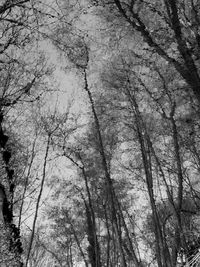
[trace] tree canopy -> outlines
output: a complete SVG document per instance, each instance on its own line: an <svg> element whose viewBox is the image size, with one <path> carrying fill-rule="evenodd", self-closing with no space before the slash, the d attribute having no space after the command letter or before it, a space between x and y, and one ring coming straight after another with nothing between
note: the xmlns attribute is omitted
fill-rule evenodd
<svg viewBox="0 0 200 267"><path fill-rule="evenodd" d="M160 267L195 266L199 265L200 233L199 215L200 205L199 177L200 171L200 114L199 110L200 100L200 4L198 0L123 0L75 1L4 0L0 5L0 176L0 266L33 267L81 266L92 267L139 267L156 266Z"/></svg>

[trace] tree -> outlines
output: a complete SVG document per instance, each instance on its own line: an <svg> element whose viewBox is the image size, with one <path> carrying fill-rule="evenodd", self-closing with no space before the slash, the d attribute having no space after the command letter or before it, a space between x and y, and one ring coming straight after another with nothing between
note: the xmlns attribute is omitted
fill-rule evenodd
<svg viewBox="0 0 200 267"><path fill-rule="evenodd" d="M199 65L198 61L199 59L198 55L199 51L199 5L198 1L194 1L192 0L188 2L171 0L163 1L126 1L126 2L115 0L113 4L107 6L110 6L109 12L114 9L114 14L120 14L124 21L126 21L134 31L140 35L143 40L142 43L148 45L144 50L157 55L162 58L168 63L170 68L174 68L180 75L191 89L199 102L200 100L200 94L198 88L199 88L200 80L198 71ZM105 5L110 4L109 2L105 2Z"/></svg>
<svg viewBox="0 0 200 267"><path fill-rule="evenodd" d="M22 146L19 141L19 133L22 128L15 122L20 120L19 112L24 115L27 110L28 105L38 101L44 88L40 79L50 74L50 70L46 66L43 54L35 51L37 38L35 34L41 25L41 21L38 15L39 11L36 1L31 2L27 0L17 0L10 1L6 0L1 3L0 10L1 37L0 38L0 71L1 75L0 98L0 138L1 158L0 160L2 164L1 171L2 174L0 183L1 187L5 189L3 211L6 230L5 236L1 238L6 242L7 238L11 241L7 249L14 255L13 262L16 266L22 266L21 253L22 255L22 248L20 240L20 233L15 224L14 215L16 205L15 198L16 188L21 183L20 179L23 174L23 169L27 162L21 150ZM41 89L37 89L40 83ZM24 142L26 140L21 136Z"/></svg>
<svg viewBox="0 0 200 267"><path fill-rule="evenodd" d="M194 223L194 217L185 215L184 207L186 196L191 195L192 202L198 193L195 187L195 179L199 173L199 122L198 113L200 97L199 88L200 82L198 70L199 33L198 12L198 1L140 1L127 2L115 0L114 3L104 2L104 7L96 7L92 10L106 11L107 18L116 34L123 33L129 41L137 38L138 43L126 44L123 37L116 57L107 58L101 78L92 89L94 64L91 60L94 46L89 36L81 35L66 18L57 28L54 43L70 58L70 63L76 70L86 93L91 110L86 128L82 137L73 133L69 142L67 129L60 127L58 133L52 137L52 143L60 158L70 160L77 171L75 182L64 183L65 191L69 190L70 206L60 212L57 208L53 220L62 231L58 235L65 236L64 231L71 234L66 247L75 248L76 253L67 253L70 259L68 264L72 266L78 250L87 267L88 262L93 266L105 265L110 266L120 264L125 267L131 264L142 266L144 262L162 267L170 267L176 265L179 252L187 247L188 233L185 226L187 221ZM136 213L131 210L127 189L131 184L133 188L131 196L139 191L143 197L148 197L147 207L151 209L151 216L145 209L142 219L152 223L151 231L147 228L141 229L143 235L134 229ZM142 246L149 246L145 261L141 260ZM77 17L81 16L78 9L69 17L75 15L78 24ZM66 239L58 244L58 248L66 246ZM124 179L118 179L117 170L123 173ZM163 216L163 206L168 212L167 217ZM85 223L84 227L77 222L76 218ZM57 219L59 212L63 215L62 220ZM121 26L116 30L116 23ZM141 246L137 241L141 238ZM120 166L114 170L119 162ZM141 220L137 223L141 227ZM73 214L74 209L78 212Z"/></svg>
<svg viewBox="0 0 200 267"><path fill-rule="evenodd" d="M146 178L146 186L148 190L152 211L152 217L154 228L155 244L161 244L157 248L156 257L158 262L158 266L174 266L180 246L186 247L187 234L183 230L185 221L181 219L183 212L183 201L185 194L191 193L194 189L192 186L193 180L193 167L189 164L185 169L184 165L190 161L185 147L181 147L181 138L186 137L188 133L188 127L182 128L182 122L190 113L193 107L188 104L187 99L190 97L184 91L180 94L179 87L176 92L173 87L176 77L168 83L168 76L162 76L163 69L149 68L148 62L142 60L130 67L130 58L124 59L120 62L119 57L111 65L110 69L111 73L103 73L102 78L106 88L105 96L101 97L101 103L104 108L104 114L109 114L111 109L118 110L118 118L120 115L127 130L122 131L125 138L129 138L129 143L136 142L135 150L139 148L141 155L141 162L139 159L135 160L134 153L131 159L133 161L128 167L133 170L134 177L137 179L137 169L142 168L139 175ZM159 213L158 202L166 196L173 211L173 224L177 227L174 233L175 239L173 242L174 247L170 249L163 227L162 217ZM145 63L150 73L144 72L144 74L135 72L136 64ZM155 85L154 76L157 71L160 75L156 77L156 81L159 85L159 90L155 89ZM190 172L186 177L185 170L190 168ZM130 133L134 133L134 137L130 139ZM105 106L110 102L109 107ZM187 181L191 186L188 187ZM187 111L187 105L190 107Z"/></svg>

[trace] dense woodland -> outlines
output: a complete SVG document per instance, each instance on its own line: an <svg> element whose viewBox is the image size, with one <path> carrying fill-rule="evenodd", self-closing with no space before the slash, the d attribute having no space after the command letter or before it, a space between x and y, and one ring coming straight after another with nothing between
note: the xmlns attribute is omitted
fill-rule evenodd
<svg viewBox="0 0 200 267"><path fill-rule="evenodd" d="M200 266L200 68L200 1L196 0L40 0L0 0L0 191L0 267L7 267L105 267L165 267Z"/></svg>

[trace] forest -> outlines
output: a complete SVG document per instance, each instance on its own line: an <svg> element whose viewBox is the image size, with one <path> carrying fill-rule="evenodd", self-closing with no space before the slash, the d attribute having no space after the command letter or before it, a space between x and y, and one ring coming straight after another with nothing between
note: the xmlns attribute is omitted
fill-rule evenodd
<svg viewBox="0 0 200 267"><path fill-rule="evenodd" d="M200 267L200 44L200 1L196 0L0 0L0 267L184 267Z"/></svg>

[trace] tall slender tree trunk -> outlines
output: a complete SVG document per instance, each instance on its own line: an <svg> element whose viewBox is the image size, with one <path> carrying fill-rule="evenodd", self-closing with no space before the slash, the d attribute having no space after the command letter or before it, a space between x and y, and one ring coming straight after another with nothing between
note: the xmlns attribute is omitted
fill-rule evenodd
<svg viewBox="0 0 200 267"><path fill-rule="evenodd" d="M127 87L126 91L129 102L130 102L131 108L135 118L137 133L141 151L144 169L145 173L147 189L148 191L153 218L154 227L154 231L156 243L156 256L157 262L159 267L164 267L166 266L166 262L164 258L163 245L163 240L161 226L160 224L156 206L155 201L153 189L153 179L151 171L151 165L149 155L149 148L147 142L145 142L144 131L142 131L141 121L141 117L140 115L138 106L135 98L131 93L128 87Z"/></svg>
<svg viewBox="0 0 200 267"><path fill-rule="evenodd" d="M102 164L103 170L104 168L106 182L108 193L110 200L111 213L111 217L113 221L114 230L116 235L120 253L121 257L121 263L122 267L126 267L127 266L124 252L122 244L122 239L117 219L117 211L115 203L115 198L116 198L111 178L108 170L106 158L101 133L99 121L95 108L94 102L92 96L92 95L89 89L86 70L84 68L84 75L85 91L87 92L88 96L90 102L95 123L98 136L99 146L100 155L102 160ZM137 262L136 261L136 266L139 266Z"/></svg>
<svg viewBox="0 0 200 267"><path fill-rule="evenodd" d="M97 235L96 224L94 209L93 207L92 200L88 183L87 175L86 174L84 166L83 168L81 168L83 175L85 183L88 200L89 205L87 206L86 207L86 212L88 223L88 229L89 231L91 227L91 231L92 232L88 231L88 234L91 235L90 240L93 240L94 259L95 267L101 267L101 258L100 247ZM91 224L90 228L89 225L89 224Z"/></svg>
<svg viewBox="0 0 200 267"><path fill-rule="evenodd" d="M26 259L25 267L29 266L28 265L30 255L34 238L36 225L37 220L38 216L40 201L41 201L42 193L44 188L44 184L46 176L46 170L47 162L50 146L51 134L48 134L46 149L45 154L43 168L42 175L42 179L40 187L40 189L37 200L36 204L35 215L34 217L32 229L28 251Z"/></svg>

